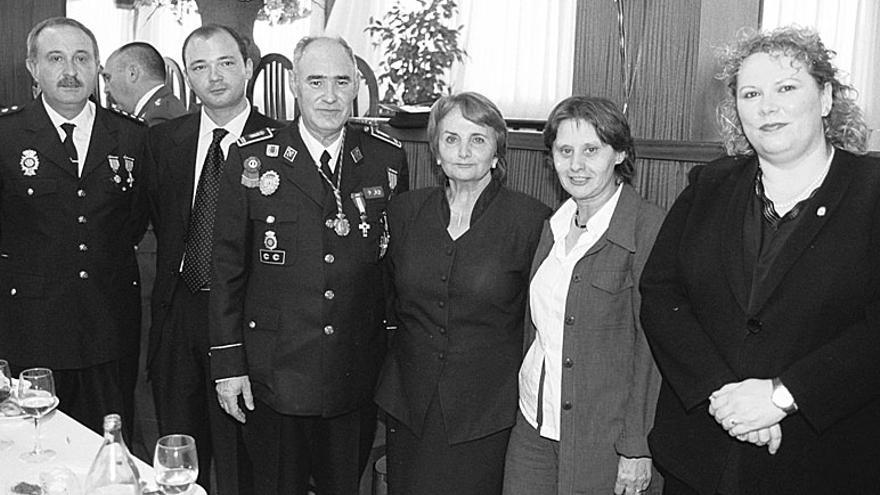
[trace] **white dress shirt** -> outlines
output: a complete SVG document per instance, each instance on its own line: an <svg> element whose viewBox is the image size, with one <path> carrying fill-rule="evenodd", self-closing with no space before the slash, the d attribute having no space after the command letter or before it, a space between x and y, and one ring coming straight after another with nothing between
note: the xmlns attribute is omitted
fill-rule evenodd
<svg viewBox="0 0 880 495"><path fill-rule="evenodd" d="M529 299L532 320L537 330L535 339L527 353L519 373L519 404L521 412L530 424L538 430L541 436L558 441L560 437L559 431L562 377L561 371L565 310L570 280L576 264L607 230L621 193L622 186L618 186L617 191L587 222L587 227L570 251L566 253L566 237L572 227L572 220L577 208L573 199L566 200L549 221L554 243L547 257L538 268L530 284ZM539 403L542 364L545 369L542 403ZM538 407L542 408L542 423L538 425Z"/></svg>
<svg viewBox="0 0 880 495"><path fill-rule="evenodd" d="M337 162L340 156L339 152L341 148L344 136L344 130L340 134L330 145L325 147L316 137L312 135L304 125L302 117L298 118L298 130L309 153L317 167L321 167L320 158L325 150L329 153L330 157L329 167L331 171L335 172Z"/></svg>
<svg viewBox="0 0 880 495"><path fill-rule="evenodd" d="M138 101L135 106L133 111L133 115L138 115L147 103L152 96L161 89L164 83L160 83L145 93Z"/></svg>
<svg viewBox="0 0 880 495"><path fill-rule="evenodd" d="M214 129L221 127L229 133L222 139L220 144L224 159L228 154L229 147L240 138L243 132L245 124L251 112L251 106L249 101L246 108L225 125L221 126L216 124L207 114L204 108L201 109L200 116L200 125L198 133L198 143L195 163L194 180L192 186L193 190L192 201L192 205L194 205L199 181L206 157L211 144L213 140L213 133Z"/></svg>
<svg viewBox="0 0 880 495"><path fill-rule="evenodd" d="M77 152L78 162L78 176L81 176L86 159L95 118L95 104L91 101L87 101L80 113L72 119L68 119L58 113L42 98L43 105L62 142L66 139L67 134L61 127L62 124L71 123L75 125L73 132L73 141Z"/></svg>

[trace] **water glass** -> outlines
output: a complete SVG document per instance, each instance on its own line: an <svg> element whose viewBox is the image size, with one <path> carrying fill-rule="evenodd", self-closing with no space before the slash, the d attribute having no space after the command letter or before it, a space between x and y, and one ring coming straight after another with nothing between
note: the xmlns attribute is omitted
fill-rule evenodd
<svg viewBox="0 0 880 495"><path fill-rule="evenodd" d="M161 437L156 444L153 467L155 472L157 485L166 494L171 495L187 493L196 480L199 472L195 440L192 436L180 434L173 434Z"/></svg>

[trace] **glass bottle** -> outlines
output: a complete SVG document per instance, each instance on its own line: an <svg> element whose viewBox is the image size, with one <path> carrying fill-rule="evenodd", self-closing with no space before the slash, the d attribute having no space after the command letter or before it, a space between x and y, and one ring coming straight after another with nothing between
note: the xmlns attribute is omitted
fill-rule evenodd
<svg viewBox="0 0 880 495"><path fill-rule="evenodd" d="M123 440L121 430L122 421L119 414L107 414L104 419L104 441L89 471L85 485L85 493L92 495L142 495L139 474L132 457Z"/></svg>

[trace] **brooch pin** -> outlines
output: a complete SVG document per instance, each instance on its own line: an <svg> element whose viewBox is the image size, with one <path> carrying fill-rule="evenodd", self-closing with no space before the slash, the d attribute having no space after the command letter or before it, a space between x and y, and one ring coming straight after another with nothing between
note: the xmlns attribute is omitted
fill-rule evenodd
<svg viewBox="0 0 880 495"><path fill-rule="evenodd" d="M248 188L257 188L260 184L259 172L261 167L261 162L256 156L250 156L243 161L243 171L241 177L241 184Z"/></svg>
<svg viewBox="0 0 880 495"><path fill-rule="evenodd" d="M277 172L271 170L264 173L259 180L259 191L265 196L270 196L276 192L280 184L280 178Z"/></svg>
<svg viewBox="0 0 880 495"><path fill-rule="evenodd" d="M22 152L20 163L21 169L24 176L35 176L39 166L39 161L36 150L28 149Z"/></svg>
<svg viewBox="0 0 880 495"><path fill-rule="evenodd" d="M108 155L108 162L111 169L114 175L113 175L112 179L116 184L120 184L122 180L120 175L118 173L120 166L119 157L112 155Z"/></svg>

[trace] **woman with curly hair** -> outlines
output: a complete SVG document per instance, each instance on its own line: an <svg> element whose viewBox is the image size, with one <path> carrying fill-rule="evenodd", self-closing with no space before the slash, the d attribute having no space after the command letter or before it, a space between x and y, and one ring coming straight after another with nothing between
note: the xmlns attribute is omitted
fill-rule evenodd
<svg viewBox="0 0 880 495"><path fill-rule="evenodd" d="M722 53L722 77L730 92L718 111L729 156L693 171L689 187L680 195L665 220L641 279L643 327L664 379L648 444L665 479L665 494L788 494L875 493L880 485L880 181L880 160L862 156L867 132L851 88L841 83L831 59L833 54L812 30L787 27L764 33L745 33Z"/></svg>

